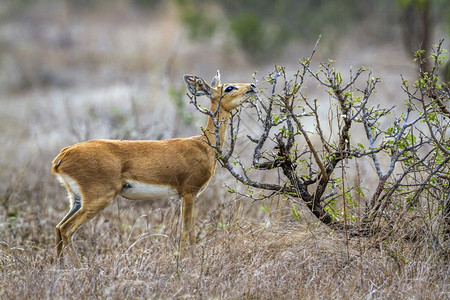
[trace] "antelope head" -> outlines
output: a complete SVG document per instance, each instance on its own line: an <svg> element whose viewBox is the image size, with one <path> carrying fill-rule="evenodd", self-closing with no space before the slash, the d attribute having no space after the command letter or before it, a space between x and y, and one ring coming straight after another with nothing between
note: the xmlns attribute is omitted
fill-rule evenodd
<svg viewBox="0 0 450 300"><path fill-rule="evenodd" d="M256 93L256 88L254 84L250 83L235 83L221 84L219 71L218 70L210 85L201 78L191 75L185 75L184 79L190 92L194 96L207 96L211 101L211 111L215 111L220 104L220 110L222 110L228 114L234 109L243 103L249 100L251 96Z"/></svg>

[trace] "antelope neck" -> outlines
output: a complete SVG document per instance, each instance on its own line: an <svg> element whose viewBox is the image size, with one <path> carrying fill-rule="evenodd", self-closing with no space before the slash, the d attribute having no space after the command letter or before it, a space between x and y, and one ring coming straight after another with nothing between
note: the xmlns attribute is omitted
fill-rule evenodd
<svg viewBox="0 0 450 300"><path fill-rule="evenodd" d="M220 125L219 127L220 147L223 147L223 144L225 140L226 130L227 123L230 116L230 113L225 111L221 108L216 116L217 123L218 121ZM207 141L212 145L216 146L216 134L215 136L216 128L214 122L211 116L208 116L208 120L206 126L203 136L205 136ZM212 112L216 109L211 109Z"/></svg>

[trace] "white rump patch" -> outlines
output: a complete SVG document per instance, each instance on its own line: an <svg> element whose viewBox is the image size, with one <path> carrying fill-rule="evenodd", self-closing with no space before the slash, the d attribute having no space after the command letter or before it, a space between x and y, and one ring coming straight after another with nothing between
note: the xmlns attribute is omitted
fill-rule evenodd
<svg viewBox="0 0 450 300"><path fill-rule="evenodd" d="M179 197L179 193L169 186L163 185L153 185L139 182L135 181L128 181L126 185L122 189L119 194L123 197L132 200L154 200L164 198L170 198Z"/></svg>
<svg viewBox="0 0 450 300"><path fill-rule="evenodd" d="M70 177L64 174L57 174L57 178L61 184L65 186L67 188L68 186L68 194L70 202L70 207L72 208L74 204L74 194L78 196L81 200L81 193L79 185Z"/></svg>

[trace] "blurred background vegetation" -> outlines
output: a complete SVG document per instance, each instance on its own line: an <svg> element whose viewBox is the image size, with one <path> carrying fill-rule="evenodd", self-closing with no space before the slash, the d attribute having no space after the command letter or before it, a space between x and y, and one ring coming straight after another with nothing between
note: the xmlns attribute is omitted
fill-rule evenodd
<svg viewBox="0 0 450 300"><path fill-rule="evenodd" d="M429 51L433 44L444 38L447 49L450 30L450 0L343 0L339 1L323 0L246 0L108 0L2 0L0 7L0 86L17 91L25 88L55 86L65 87L86 77L77 73L90 70L86 73L92 75L97 67L119 68L118 73L125 69L134 74L154 72L158 68L169 79L179 78L179 74L172 76L174 69L204 71L206 64L215 65L208 69L208 73L217 68L234 70L245 65L253 70L270 67L274 64L284 64L298 60L303 50L312 48L319 35L323 35L320 50L324 56L335 58L338 52L347 51L355 64L354 56L384 45L401 45L405 55L410 61L418 47ZM99 77L110 74L114 72L102 70ZM375 58L375 63L393 64ZM198 54L186 57L186 52Z"/></svg>
<svg viewBox="0 0 450 300"><path fill-rule="evenodd" d="M0 76L0 85L12 85L16 91L28 87L56 85L63 86L82 77L72 78L77 70L92 68L106 61L111 65L120 64L137 73L152 69L158 64L165 69L164 74L170 76L175 59L183 56L181 48L188 49L187 45L178 41L185 39L209 49L201 49L202 55L188 58L193 63L209 55L208 50L223 60L215 63L218 68L232 60L236 66L248 63L253 67L280 64L300 58L299 48L310 49L319 35L323 35L321 49L325 56L334 56L337 50L342 48L355 52L374 45L401 44L406 55L411 59L418 48L428 50L441 39L450 37L450 0L343 0L339 1L323 0L249 0L245 1L231 0L76 0L3 0L0 4L0 65L2 69ZM138 23L154 26L161 36L157 39L151 34L144 34L131 26ZM166 27L159 30L162 22L166 22ZM162 45L163 50L155 48L157 44ZM180 25L167 25L171 21ZM184 67L196 71L191 65ZM163 59L156 55L167 54ZM102 32L95 31L103 26ZM88 46L81 48L73 45ZM157 19L161 22L150 22ZM444 45L447 49L448 41Z"/></svg>
<svg viewBox="0 0 450 300"><path fill-rule="evenodd" d="M401 27L405 45L408 51L414 51L424 43L429 44L434 42L433 33L437 30L440 35L444 34L448 35L450 31L450 0L342 0L338 1L326 0L248 0L244 1L236 0L105 0L79 0L71 1L65 0L70 10L87 12L110 6L132 7L148 15L171 2L179 11L182 21L188 29L190 38L208 40L218 32L225 32L229 39L234 41L256 62L279 55L285 45L293 41L315 41L320 34L331 36L336 43L345 36L354 33L355 28L364 27L366 33L372 42L391 40L395 37L395 28ZM0 6L0 24L19 15L37 3L46 3L51 6L58 3L54 0L3 0ZM53 10L47 13L58 13Z"/></svg>
<svg viewBox="0 0 450 300"><path fill-rule="evenodd" d="M364 27L372 42L382 42L395 39L394 28L401 27L403 34L405 46L408 51L415 51L422 45L428 49L433 39L433 33L436 28L440 31L450 32L450 1L444 0L379 0L375 1L367 0L343 0L339 1L323 0L305 0L301 1L291 0L274 1L270 0L253 0L243 1L237 0L213 1L224 13L225 22L208 13L212 1L196 0L177 0L176 2L183 16L183 20L188 27L192 38L209 38L223 22L238 43L252 59L261 60L279 55L284 46L292 41L304 40L309 41L316 40L319 35L324 34L332 36L335 42L354 32L353 27Z"/></svg>

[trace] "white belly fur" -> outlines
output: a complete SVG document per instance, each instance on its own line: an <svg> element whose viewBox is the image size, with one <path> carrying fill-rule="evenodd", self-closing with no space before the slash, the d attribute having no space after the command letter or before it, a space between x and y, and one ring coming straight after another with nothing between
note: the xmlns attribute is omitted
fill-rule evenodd
<svg viewBox="0 0 450 300"><path fill-rule="evenodd" d="M201 195L206 189L211 179L209 179L201 188L197 194L197 197Z"/></svg>
<svg viewBox="0 0 450 300"><path fill-rule="evenodd" d="M154 200L164 198L170 198L179 197L178 193L173 189L169 186L161 185L153 185L139 182L135 181L127 181L130 187L126 188L123 188L119 194L123 197L128 199L135 200Z"/></svg>

